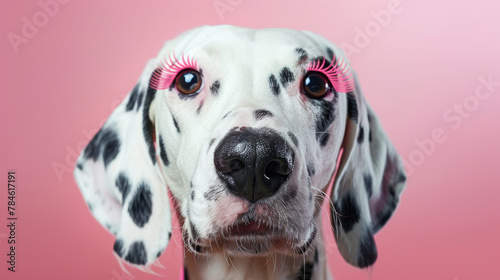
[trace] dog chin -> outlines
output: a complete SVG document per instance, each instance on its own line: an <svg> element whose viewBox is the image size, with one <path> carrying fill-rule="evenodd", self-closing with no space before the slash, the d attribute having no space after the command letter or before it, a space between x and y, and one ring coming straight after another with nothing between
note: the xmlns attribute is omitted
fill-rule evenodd
<svg viewBox="0 0 500 280"><path fill-rule="evenodd" d="M244 237L238 237L228 238L224 246L226 254L233 256L253 256L266 255L271 252L274 248L273 242L268 238L264 236L246 236Z"/></svg>
<svg viewBox="0 0 500 280"><path fill-rule="evenodd" d="M212 252L224 252L224 254L232 256L264 256L276 252L287 255L300 255L306 253L316 236L317 228L313 223L307 232L298 236L294 233L276 232L267 232L262 229L262 224L257 228L262 230L256 230L249 224L249 228L253 229L252 233L247 232L248 228L227 232L224 236L218 234L206 239L199 239L197 246L193 247L193 252L202 254Z"/></svg>
<svg viewBox="0 0 500 280"><path fill-rule="evenodd" d="M282 237L283 236L277 237L278 236L271 237L259 235L259 236L231 237L227 239L224 247L226 254L234 256L259 256L268 255L273 252L278 252L287 255L300 255L307 252L315 237L316 229L314 228L310 236L305 243L296 240L292 240Z"/></svg>

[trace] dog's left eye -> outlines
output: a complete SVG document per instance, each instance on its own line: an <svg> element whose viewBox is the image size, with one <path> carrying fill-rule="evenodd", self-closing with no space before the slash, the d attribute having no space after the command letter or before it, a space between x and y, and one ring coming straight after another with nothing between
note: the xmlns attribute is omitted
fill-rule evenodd
<svg viewBox="0 0 500 280"><path fill-rule="evenodd" d="M201 74L197 71L192 69L186 69L178 73L175 83L175 85L178 91L184 94L191 94L196 92L201 88L202 82L202 78Z"/></svg>
<svg viewBox="0 0 500 280"><path fill-rule="evenodd" d="M325 75L319 72L311 71L304 76L302 83L302 89L304 93L308 96L312 98L321 98L325 96L329 92L333 89L332 88L328 79Z"/></svg>

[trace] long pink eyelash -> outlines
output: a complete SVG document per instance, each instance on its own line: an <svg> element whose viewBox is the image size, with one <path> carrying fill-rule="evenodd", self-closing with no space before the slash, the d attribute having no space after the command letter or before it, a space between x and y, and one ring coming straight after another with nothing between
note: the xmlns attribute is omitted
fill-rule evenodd
<svg viewBox="0 0 500 280"><path fill-rule="evenodd" d="M346 93L354 90L355 86L353 76L347 64L342 60L339 62L333 55L332 63L328 65L325 65L326 59L324 58L320 60L314 60L309 63L307 67L307 71L314 71L322 73L327 76L335 90L338 92L342 92ZM337 61L336 65L333 61Z"/></svg>
<svg viewBox="0 0 500 280"><path fill-rule="evenodd" d="M166 57L161 63L160 71L155 71L151 79L150 86L151 87L157 90L163 90L169 88L175 78L179 72L185 69L193 69L197 70L197 63L194 59L190 59L187 55L186 57L182 54L180 59L176 59L174 52L171 56L169 54L168 61Z"/></svg>

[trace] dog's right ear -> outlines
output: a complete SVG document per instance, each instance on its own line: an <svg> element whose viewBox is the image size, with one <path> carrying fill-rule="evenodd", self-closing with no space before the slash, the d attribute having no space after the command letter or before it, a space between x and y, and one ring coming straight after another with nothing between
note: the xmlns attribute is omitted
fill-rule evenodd
<svg viewBox="0 0 500 280"><path fill-rule="evenodd" d="M90 210L96 219L106 228L116 236L116 241L113 248L117 255L130 263L138 265L148 265L158 258L168 244L172 231L170 207L166 184L161 174L162 163L158 163L159 153L155 152L155 130L150 117L150 106L157 91L149 86L154 69L154 62L150 60L138 83L121 104L117 107L103 126L84 149L78 159L74 173L76 181Z"/></svg>
<svg viewBox="0 0 500 280"><path fill-rule="evenodd" d="M373 235L383 227L395 211L406 184L406 177L402 161L376 115L366 101L355 76L355 91L346 93L344 112L347 116L344 136L342 145L343 151L332 190L331 217L338 248L341 254L347 262L357 267L363 268L373 265L377 258L377 249Z"/></svg>

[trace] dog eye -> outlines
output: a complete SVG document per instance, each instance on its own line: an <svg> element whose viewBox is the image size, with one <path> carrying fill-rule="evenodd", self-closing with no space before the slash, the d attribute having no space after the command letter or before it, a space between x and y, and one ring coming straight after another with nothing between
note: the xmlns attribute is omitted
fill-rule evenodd
<svg viewBox="0 0 500 280"><path fill-rule="evenodd" d="M329 81L324 74L313 71L309 71L304 77L302 81L302 88L304 93L308 96L312 98L320 98L324 97L327 93L331 91L332 88Z"/></svg>
<svg viewBox="0 0 500 280"><path fill-rule="evenodd" d="M202 83L202 79L201 75L198 71L191 69L186 69L182 71L181 71L177 76L175 84L177 90L183 94L191 94L197 92L201 87Z"/></svg>

